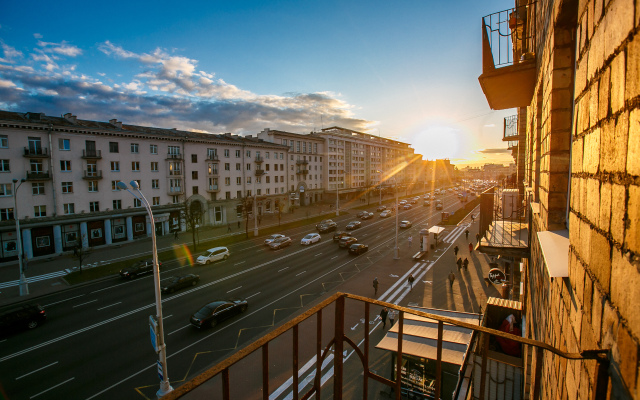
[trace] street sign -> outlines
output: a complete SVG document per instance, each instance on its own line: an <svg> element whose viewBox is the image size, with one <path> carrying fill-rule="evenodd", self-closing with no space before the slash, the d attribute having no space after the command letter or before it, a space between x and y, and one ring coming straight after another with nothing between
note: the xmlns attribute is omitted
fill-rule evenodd
<svg viewBox="0 0 640 400"><path fill-rule="evenodd" d="M500 284L506 281L506 276L504 272L498 268L494 268L489 271L488 280L494 284Z"/></svg>
<svg viewBox="0 0 640 400"><path fill-rule="evenodd" d="M163 370L161 362L158 359L157 364L157 368L158 376L161 382L162 380L163 382Z"/></svg>
<svg viewBox="0 0 640 400"><path fill-rule="evenodd" d="M149 322L150 332L151 343L156 353L160 352L157 345L158 341L158 335L157 331L158 325L156 320L154 316L150 314L149 318Z"/></svg>

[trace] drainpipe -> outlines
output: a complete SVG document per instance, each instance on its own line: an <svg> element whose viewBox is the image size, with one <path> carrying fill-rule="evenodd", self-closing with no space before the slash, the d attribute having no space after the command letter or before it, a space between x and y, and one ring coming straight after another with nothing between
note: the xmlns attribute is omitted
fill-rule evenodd
<svg viewBox="0 0 640 400"><path fill-rule="evenodd" d="M569 230L569 221L571 194L571 184L572 162L573 134L574 127L575 97L571 103L571 122L570 135L569 162L568 175L567 194L567 198L565 218L565 225L567 230ZM576 47L576 43L575 30L573 34L574 46L574 63L572 89L571 87L572 93L575 93L575 85L577 66L577 59L575 45Z"/></svg>
<svg viewBox="0 0 640 400"><path fill-rule="evenodd" d="M48 124L48 137L50 153L49 164L49 170L51 174L52 180L52 187L53 209L53 216L57 216L57 202L56 189L54 168L53 157L52 133L52 128L53 128L52 124Z"/></svg>

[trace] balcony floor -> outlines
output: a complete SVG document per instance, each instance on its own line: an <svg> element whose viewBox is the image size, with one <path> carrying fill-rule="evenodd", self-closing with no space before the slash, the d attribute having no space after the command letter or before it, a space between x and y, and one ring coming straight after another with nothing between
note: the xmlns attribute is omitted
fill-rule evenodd
<svg viewBox="0 0 640 400"><path fill-rule="evenodd" d="M529 235L528 228L528 224L519 221L502 220L498 221L494 221L490 226L485 236L480 241L476 249L484 254L499 255L504 255L518 257L527 257L529 253L529 246L528 241Z"/></svg>

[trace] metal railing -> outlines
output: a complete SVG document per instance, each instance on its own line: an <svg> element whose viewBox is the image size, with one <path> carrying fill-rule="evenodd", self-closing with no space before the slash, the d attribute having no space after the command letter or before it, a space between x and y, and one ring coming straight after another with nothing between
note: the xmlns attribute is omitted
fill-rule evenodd
<svg viewBox="0 0 640 400"><path fill-rule="evenodd" d="M236 399L239 392L250 390L254 398L261 396L265 400L269 399L273 389L270 372L271 367L286 357L281 346L274 358L270 355L270 342L291 337L290 347L291 363L292 399L322 398L322 389L331 390L333 399L339 400L343 398L344 371L357 370L362 377L360 389L363 399L369 399L370 381L376 381L393 389L393 396L398 400L402 399L403 359L403 342L405 314L411 314L437 322L437 331L435 367L435 380L431 391L436 399L442 396L442 376L443 330L445 324L473 330L470 347L464 358L464 368L480 368L480 373L461 378L470 380L470 384L479 386L478 396L460 394L460 385L454 390L454 398L464 398L485 399L490 377L488 366L490 337L500 337L517 342L521 345L531 346L536 357L535 368L532 374L533 400L540 399L540 384L545 356L558 357L568 360L595 360L597 364L593 390L596 398L607 393L608 385L609 350L585 350L580 353L571 353L560 350L545 343L457 320L359 296L345 293L337 293L270 332L226 359L178 387L162 398L166 400L190 397L189 393L202 386L193 397L198 397L230 399L233 391ZM349 300L349 315L353 316L359 303L364 306L362 320L370 321L372 305L398 310L397 349L393 367L395 380L388 379L370 369L370 349L372 344L369 329L364 329L361 348L357 343L359 338L352 339L349 335L351 331L345 327L345 302ZM298 372L300 353L310 353L310 346L315 350L314 364L308 366L310 371L315 371L310 389L300 394L300 378ZM333 363L333 388L322 388L322 366L329 362ZM332 336L323 339L323 315L334 308ZM247 367L251 370L256 388L248 388L249 382L245 379L236 380L239 386L232 386L231 372L246 375ZM354 367L346 364L342 356L348 347L352 348L361 364ZM300 341L300 327L302 323L307 332ZM476 355L474 360L469 359L471 350ZM307 346L305 351L300 351L300 344ZM315 340L311 331L315 327Z"/></svg>
<svg viewBox="0 0 640 400"><path fill-rule="evenodd" d="M488 40L493 58L494 67L506 66L519 63L522 56L533 51L535 44L536 22L536 1L529 4L490 14L482 18L482 27L484 40Z"/></svg>
<svg viewBox="0 0 640 400"><path fill-rule="evenodd" d="M47 172L27 172L26 180L31 181L35 181L50 180L51 178L50 174L47 170Z"/></svg>
<svg viewBox="0 0 640 400"><path fill-rule="evenodd" d="M100 159L102 158L101 154L101 150L83 150L82 158L85 159Z"/></svg>
<svg viewBox="0 0 640 400"><path fill-rule="evenodd" d="M503 138L505 139L519 135L518 126L518 114L507 117L504 118L504 123Z"/></svg>
<svg viewBox="0 0 640 400"><path fill-rule="evenodd" d="M47 158L49 157L49 153L48 148L40 147L34 147L30 146L28 147L24 147L24 156L27 157L42 157Z"/></svg>
<svg viewBox="0 0 640 400"><path fill-rule="evenodd" d="M479 224L480 246L501 247L526 248L529 246L529 198L519 193L517 189L503 189L491 188L480 195L481 199Z"/></svg>

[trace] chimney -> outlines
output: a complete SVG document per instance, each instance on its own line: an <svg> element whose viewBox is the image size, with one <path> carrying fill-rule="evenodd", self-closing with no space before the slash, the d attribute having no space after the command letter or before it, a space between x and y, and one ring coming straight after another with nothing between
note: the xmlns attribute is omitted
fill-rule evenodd
<svg viewBox="0 0 640 400"><path fill-rule="evenodd" d="M115 126L119 129L122 129L122 122L121 122L116 119L112 119L108 121L110 122L109 123Z"/></svg>
<svg viewBox="0 0 640 400"><path fill-rule="evenodd" d="M224 134L225 136L230 137L233 135L229 132L228 132Z"/></svg>
<svg viewBox="0 0 640 400"><path fill-rule="evenodd" d="M77 118L76 116L71 114L72 113L67 113L63 115L64 119L71 123L76 124L77 122Z"/></svg>

